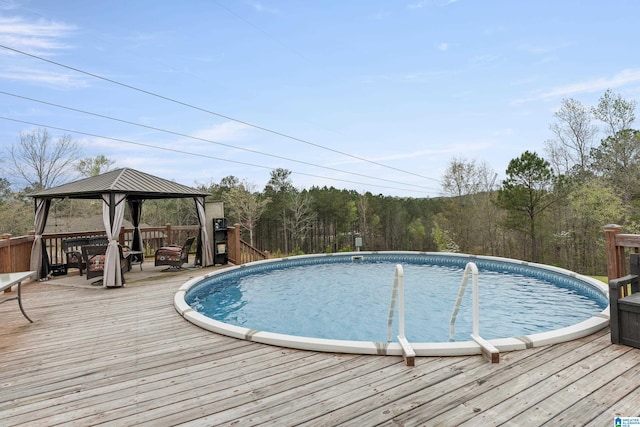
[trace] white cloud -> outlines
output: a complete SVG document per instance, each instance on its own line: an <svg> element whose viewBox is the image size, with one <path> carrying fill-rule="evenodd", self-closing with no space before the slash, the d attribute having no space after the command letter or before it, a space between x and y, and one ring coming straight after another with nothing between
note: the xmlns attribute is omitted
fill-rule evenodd
<svg viewBox="0 0 640 427"><path fill-rule="evenodd" d="M457 0L443 0L445 1L437 0L418 0L408 4L407 7L409 9L421 9L427 7L432 4L434 4L437 6L446 6L457 2Z"/></svg>
<svg viewBox="0 0 640 427"><path fill-rule="evenodd" d="M449 47L448 43L442 42L437 45L437 49L441 51L447 51Z"/></svg>
<svg viewBox="0 0 640 427"><path fill-rule="evenodd" d="M425 83L433 81L437 79L451 75L453 71L444 70L442 71L416 72L407 72L403 74L372 75L363 77L363 83L368 84L374 84L382 81L385 82L410 83Z"/></svg>
<svg viewBox="0 0 640 427"><path fill-rule="evenodd" d="M60 41L69 34L76 28L66 24L41 20L34 22L28 22L20 17L0 17L0 43L19 50L25 50L31 53L39 55L51 55L58 50L71 48L71 46ZM7 53L11 51L4 50L3 53Z"/></svg>
<svg viewBox="0 0 640 427"><path fill-rule="evenodd" d="M246 1L246 3L250 6L256 11L260 13L264 12L273 14L277 14L280 13L276 9L269 7L265 6L262 2L258 1Z"/></svg>
<svg viewBox="0 0 640 427"><path fill-rule="evenodd" d="M567 48L571 47L571 43L566 42L560 43L555 45L547 46L527 44L523 44L519 46L519 49L523 51L538 55L548 54L548 53Z"/></svg>
<svg viewBox="0 0 640 427"><path fill-rule="evenodd" d="M640 82L640 69L625 69L610 77L601 77L557 87L551 89L534 95L528 98L514 100L511 104L519 104L532 101L553 99L561 97L566 97L582 93L589 93L602 92L608 89L612 89L624 86L628 84Z"/></svg>
<svg viewBox="0 0 640 427"><path fill-rule="evenodd" d="M62 41L73 33L75 27L67 24L43 20L28 21L21 17L0 17L0 44L8 48L0 48L0 56L11 56L11 61L4 60L0 61L0 78L16 81L29 82L62 88L77 87L86 87L88 83L76 74L71 74L45 70L37 68L38 64L25 56L21 55L19 51L40 57L48 57L55 56L59 51L71 49L73 46Z"/></svg>
<svg viewBox="0 0 640 427"><path fill-rule="evenodd" d="M230 121L219 125L215 125L209 128L198 130L190 135L194 137L218 142L235 141L242 139L250 129L248 126L237 122Z"/></svg>
<svg viewBox="0 0 640 427"><path fill-rule="evenodd" d="M426 0L422 0L420 1L416 1L408 4L407 7L409 9L420 9L425 7L428 5L428 1Z"/></svg>
<svg viewBox="0 0 640 427"><path fill-rule="evenodd" d="M476 55L476 56L472 58L472 61L477 64L490 64L504 59L499 55L494 55L486 54L484 55Z"/></svg>
<svg viewBox="0 0 640 427"><path fill-rule="evenodd" d="M511 128L504 128L494 131L493 134L495 136L510 136L514 134L514 130Z"/></svg>
<svg viewBox="0 0 640 427"><path fill-rule="evenodd" d="M49 72L33 69L3 69L0 65L0 79L4 79L16 81L29 82L59 87L71 88L88 87L88 82L80 78L76 75Z"/></svg>

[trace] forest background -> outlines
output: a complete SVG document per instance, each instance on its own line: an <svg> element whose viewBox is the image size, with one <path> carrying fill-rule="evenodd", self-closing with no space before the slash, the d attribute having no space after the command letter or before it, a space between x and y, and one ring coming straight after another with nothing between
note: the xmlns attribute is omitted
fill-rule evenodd
<svg viewBox="0 0 640 427"><path fill-rule="evenodd" d="M636 102L607 90L595 106L586 106L574 99L564 99L549 126L553 137L546 141L544 153L526 152L510 161L503 182L496 182L497 173L486 164L462 157L452 158L441 180L441 198L395 197L328 187L297 188L288 169L274 169L266 186L260 190L252 183L230 175L217 182L197 183L192 187L211 193L210 200L223 200L228 224L240 224L244 241L273 255L352 251L357 237L362 239L362 250L443 251L506 257L554 265L588 275L606 274L603 225L614 223L622 225L626 233L640 232L637 210L640 179L640 131L633 129ZM7 144L0 165L0 234L25 235L33 229L34 207L30 192L59 185L83 177L95 175L117 168L117 160L102 155L84 159L78 145L69 134L54 138L46 128L23 131L14 144ZM147 200L143 206L142 223L152 226L198 224L193 201L181 199ZM101 215L101 206L97 201L65 200L53 201L49 223L65 218ZM57 230L61 232L84 230Z"/></svg>

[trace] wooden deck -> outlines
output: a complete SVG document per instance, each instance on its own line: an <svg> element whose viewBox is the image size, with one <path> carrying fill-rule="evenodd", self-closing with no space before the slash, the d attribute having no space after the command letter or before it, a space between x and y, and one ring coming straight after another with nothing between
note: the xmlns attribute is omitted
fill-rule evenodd
<svg viewBox="0 0 640 427"><path fill-rule="evenodd" d="M21 314L16 303L0 304L0 425L69 426L110 425L117 426L220 425L345 425L360 426L383 425L516 425L613 425L614 416L640 416L640 350L611 344L608 330L569 343L503 354L499 364L490 364L480 356L432 358L417 358L415 367L406 367L400 357L325 354L268 346L216 335L188 323L173 309L173 296L177 288L190 277L211 270L202 269L179 272L161 272L146 263L142 273L136 265L127 275L127 288L109 289L93 286L74 272L47 282L30 282L23 286L25 310L36 323L30 324Z"/></svg>

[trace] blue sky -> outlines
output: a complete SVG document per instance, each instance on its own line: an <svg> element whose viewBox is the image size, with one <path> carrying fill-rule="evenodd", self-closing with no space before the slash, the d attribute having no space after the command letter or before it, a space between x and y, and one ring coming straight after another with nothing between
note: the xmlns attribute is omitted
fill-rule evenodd
<svg viewBox="0 0 640 427"><path fill-rule="evenodd" d="M529 150L544 156L544 142L553 137L549 127L563 98L573 98L591 107L608 88L628 99L640 100L640 61L637 31L640 2L633 0L499 1L495 0L317 1L244 0L170 1L0 0L0 142L4 146L16 143L20 132L46 126L53 135L68 133L81 144L85 158L103 154L116 162L115 167L131 167L191 186L233 175L262 189L274 168L290 169L295 187L331 186L394 196L433 197L441 195L440 179L452 158L486 162L502 178L510 160Z"/></svg>

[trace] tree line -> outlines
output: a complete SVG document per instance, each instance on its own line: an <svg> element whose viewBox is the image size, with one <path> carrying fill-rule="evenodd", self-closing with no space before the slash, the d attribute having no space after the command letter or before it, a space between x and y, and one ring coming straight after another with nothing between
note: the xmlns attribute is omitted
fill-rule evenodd
<svg viewBox="0 0 640 427"><path fill-rule="evenodd" d="M228 224L240 224L245 242L276 256L282 255L356 250L356 237L362 238L362 250L446 251L507 257L560 266L585 274L604 274L606 267L602 226L611 223L621 224L629 234L639 230L636 209L640 179L640 131L633 129L636 102L607 90L595 106L586 106L574 99L564 99L550 124L551 138L545 142L543 153L526 151L508 163L503 181L497 182L497 173L484 162L459 157L451 160L441 178L442 196L433 198L394 197L329 187L296 188L288 169L274 169L263 190L235 176L228 176L215 183L196 183L195 187L211 194L210 199L224 201ZM95 175L111 169L115 162L103 156L79 159L77 147L67 134L55 142L45 129L23 132L7 154L0 184L0 232L19 235L33 228L33 207L27 191L55 185L66 177L52 171L73 171L78 177ZM188 200L148 200L143 206L143 222L152 225L197 223L194 206ZM62 200L56 204L56 215L99 214L99 205L79 210L73 207L78 201ZM21 177L26 184L19 192L13 189L10 177Z"/></svg>

